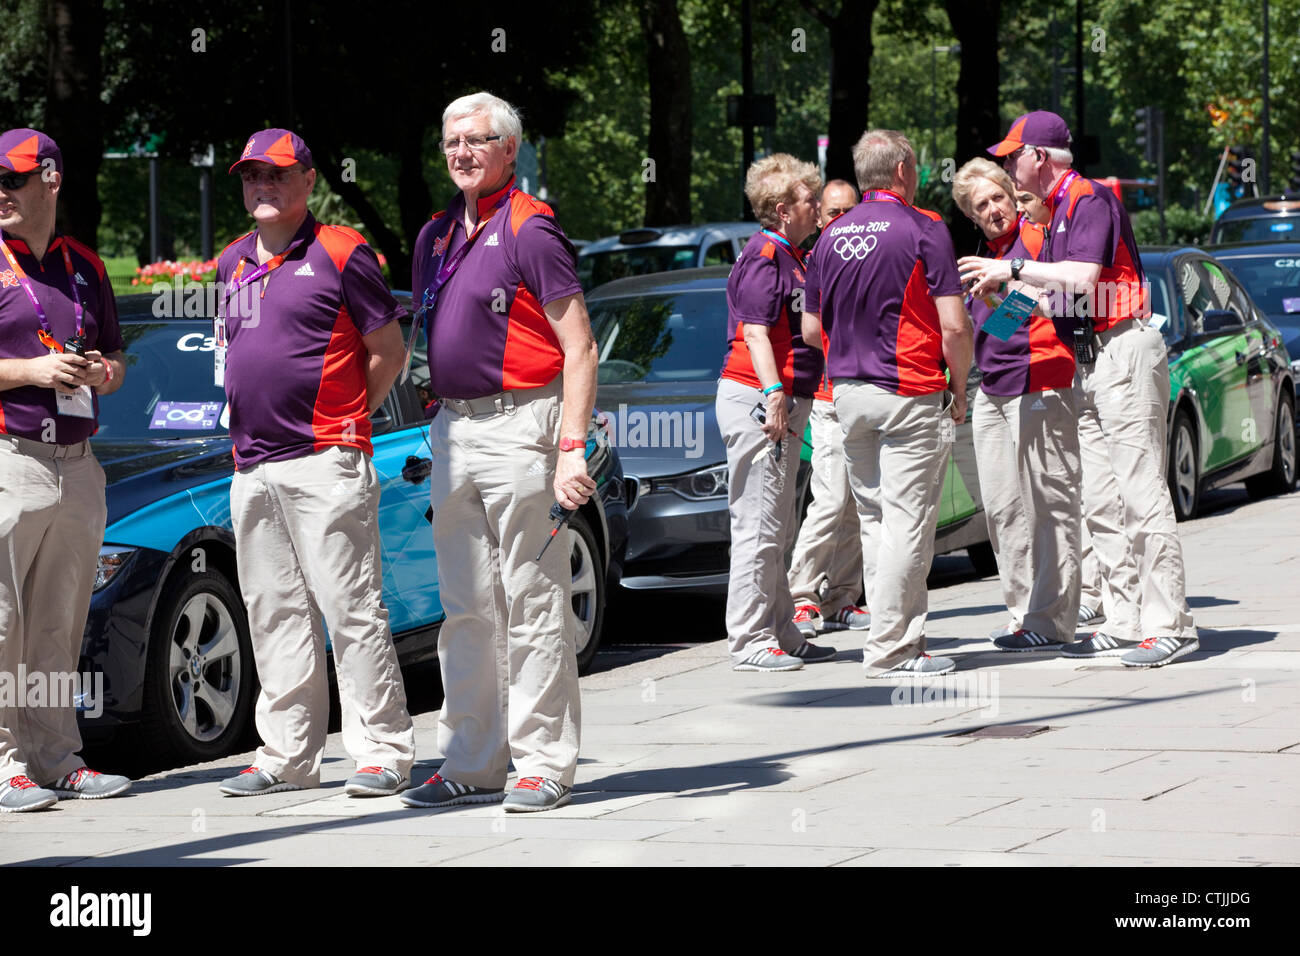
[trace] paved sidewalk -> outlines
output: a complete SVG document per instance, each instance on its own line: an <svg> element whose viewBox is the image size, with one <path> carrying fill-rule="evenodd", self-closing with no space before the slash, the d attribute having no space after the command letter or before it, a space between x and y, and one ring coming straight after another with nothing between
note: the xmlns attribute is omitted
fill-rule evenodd
<svg viewBox="0 0 1300 956"><path fill-rule="evenodd" d="M215 783L248 764L248 755L146 778L126 797L102 802L70 801L46 812L0 816L0 863L99 865L348 865L382 860L386 865L469 864L693 865L712 864L1256 865L1300 862L1300 493L1232 508L1182 526L1191 599L1201 636L1202 651L1166 668L1132 671L1111 658L1079 665L1052 655L994 653L985 634L1005 621L996 578L963 583L931 591L931 650L959 660L958 674L918 686L864 681L859 636L827 636L841 651L836 661L787 674L732 673L721 639L583 678L583 753L573 805L544 815L505 815L497 805L435 812L403 808L396 798L350 800L341 790L352 768L332 734L320 790L239 799L220 796ZM416 719L421 781L436 769L434 713ZM1001 724L1045 725L1050 729L1021 739L979 739L955 734Z"/></svg>

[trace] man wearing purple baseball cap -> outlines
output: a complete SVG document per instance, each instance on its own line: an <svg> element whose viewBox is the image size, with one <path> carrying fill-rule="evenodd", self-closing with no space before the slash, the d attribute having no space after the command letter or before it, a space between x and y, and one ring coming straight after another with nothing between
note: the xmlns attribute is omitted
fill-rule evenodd
<svg viewBox="0 0 1300 956"><path fill-rule="evenodd" d="M1018 187L1044 200L1051 214L1048 242L1040 261L967 257L958 264L976 297L996 290L1005 281L1024 283L1035 298L1046 289L1051 314L1075 318L1076 385L1083 484L1083 512L1098 560L1105 571L1113 600L1107 601L1107 632L1059 647L1066 656L1084 658L1120 655L1126 667L1159 667L1199 649L1197 632L1185 598L1185 575L1181 544L1165 475L1169 381L1166 349L1160 332L1146 323L1149 294L1128 214L1112 191L1072 170L1071 137L1063 118L1049 111L1034 111L1017 118L1003 139L987 151L1001 160ZM1105 490L1109 472L1117 482L1123 503L1122 520ZM1008 637L997 639L1001 650L1040 649L1007 646ZM1128 554L1139 562L1135 578Z"/></svg>
<svg viewBox="0 0 1300 956"><path fill-rule="evenodd" d="M404 360L404 345L397 319L403 314L382 277L377 257L357 231L318 223L306 207L316 176L308 147L296 134L280 128L255 132L230 170L241 178L244 203L257 228L228 245L217 262L223 308L216 327L215 370L226 388L237 471L231 484L231 513L241 585L261 687L255 722L263 742L251 767L220 784L223 793L242 797L318 786L329 711L324 625L328 630L338 677L344 745L357 764L344 789L353 796L392 795L407 787L414 756L414 735L383 599L377 511L380 491L372 455L370 414L382 404Z"/></svg>
<svg viewBox="0 0 1300 956"><path fill-rule="evenodd" d="M65 685L75 674L106 520L104 475L87 441L97 428L98 398L119 388L126 370L113 294L101 259L87 246L55 231L56 208L63 172L61 153L51 137L32 129L12 129L0 134L0 401L0 556L0 674L41 675L50 687ZM104 798L126 791L129 779L90 771L77 754L82 744L72 702L26 700L27 681L20 676L17 701L0 701L0 813L39 810L63 798Z"/></svg>

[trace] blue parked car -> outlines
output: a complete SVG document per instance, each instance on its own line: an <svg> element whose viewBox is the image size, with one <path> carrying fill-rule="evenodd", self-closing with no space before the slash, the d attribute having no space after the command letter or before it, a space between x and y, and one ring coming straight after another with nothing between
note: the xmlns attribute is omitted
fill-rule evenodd
<svg viewBox="0 0 1300 956"><path fill-rule="evenodd" d="M108 520L78 671L102 682L102 694L80 702L82 736L92 744L128 731L157 759L185 763L213 759L237 749L252 719L257 684L247 622L238 584L228 499L234 460L224 418L225 394L213 381L211 317L156 318L154 295L135 295L117 299L129 368L123 387L101 403L100 429L91 442L107 477ZM385 604L402 666L436 657L437 630L443 618L430 522L427 369L419 349L408 382L398 383L372 418L375 467L381 479L380 521ZM627 511L621 464L602 429L593 420L587 443L588 465L601 490L571 521L567 535L573 573L573 609L580 624L577 653L581 671L589 667L600 643L606 596L620 580L627 535ZM550 528L536 529L539 549Z"/></svg>

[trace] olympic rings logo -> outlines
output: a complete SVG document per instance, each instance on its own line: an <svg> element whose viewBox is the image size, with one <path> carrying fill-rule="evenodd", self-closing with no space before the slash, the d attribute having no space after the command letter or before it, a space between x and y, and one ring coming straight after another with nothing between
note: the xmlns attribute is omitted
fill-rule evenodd
<svg viewBox="0 0 1300 956"><path fill-rule="evenodd" d="M840 255L843 260L848 261L854 259L863 260L873 251L877 243L877 238L873 233L863 236L851 235L838 237L834 242L833 251Z"/></svg>
<svg viewBox="0 0 1300 956"><path fill-rule="evenodd" d="M193 409L187 409L173 408L168 410L166 417L167 422L177 422L184 421L193 423L197 423L203 421L203 409L199 408Z"/></svg>

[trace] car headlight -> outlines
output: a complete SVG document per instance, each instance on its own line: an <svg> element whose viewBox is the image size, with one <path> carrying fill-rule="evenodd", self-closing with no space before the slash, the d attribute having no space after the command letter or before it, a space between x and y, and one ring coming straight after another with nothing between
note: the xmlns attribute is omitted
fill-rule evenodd
<svg viewBox="0 0 1300 956"><path fill-rule="evenodd" d="M97 562L96 573L93 590L98 591L105 587L119 572L125 565L130 556L135 552L135 548L112 545L103 545L100 550Z"/></svg>
<svg viewBox="0 0 1300 956"><path fill-rule="evenodd" d="M690 500L702 500L727 496L729 489L728 466L723 464L676 477L655 480L652 484L652 491L670 490Z"/></svg>
<svg viewBox="0 0 1300 956"><path fill-rule="evenodd" d="M1290 367L1293 373L1300 375L1300 359L1292 359Z"/></svg>

